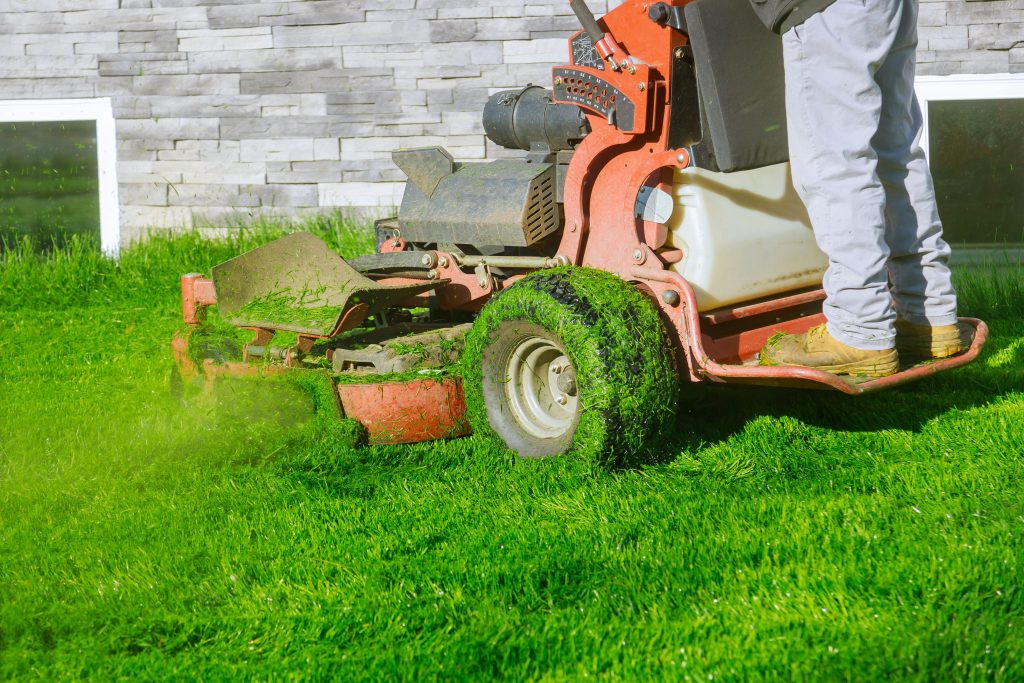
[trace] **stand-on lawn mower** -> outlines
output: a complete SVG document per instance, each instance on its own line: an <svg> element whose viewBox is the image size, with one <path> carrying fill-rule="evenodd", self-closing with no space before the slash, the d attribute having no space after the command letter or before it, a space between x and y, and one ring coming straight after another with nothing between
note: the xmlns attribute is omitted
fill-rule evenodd
<svg viewBox="0 0 1024 683"><path fill-rule="evenodd" d="M830 389L853 395L876 391L966 364L979 354L988 330L980 320L961 318L968 349L956 357L901 368L899 374L877 379L840 376L805 367L761 367L756 353L774 332L802 332L823 321L821 279L826 265L789 178L781 50L778 38L763 28L745 0L628 0L597 21L581 0L569 1L584 29L569 38L571 64L553 68L553 91L532 85L492 95L482 114L486 134L495 144L526 151L524 158L459 164L441 147L395 151L393 161L409 176L399 215L376 223L378 253L345 261L311 233L292 234L214 267L211 280L194 274L182 277L183 317L189 328L173 344L183 371L204 376L321 373L345 414L366 426L371 443L401 443L465 434L471 429L493 432L522 456L544 456L581 450L621 461L648 443L675 413L680 386L691 381ZM255 333L238 360L198 357L193 337L213 304L222 320ZM414 372L450 363L461 353L458 376ZM294 343L271 346L279 331L289 332Z"/></svg>

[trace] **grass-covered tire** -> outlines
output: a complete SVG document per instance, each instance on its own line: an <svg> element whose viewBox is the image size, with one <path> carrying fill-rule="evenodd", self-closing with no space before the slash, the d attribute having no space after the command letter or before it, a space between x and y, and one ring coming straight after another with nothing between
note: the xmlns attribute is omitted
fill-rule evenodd
<svg viewBox="0 0 1024 683"><path fill-rule="evenodd" d="M498 437L522 457L543 457L569 453L607 464L630 465L652 447L653 441L675 414L679 387L668 340L656 308L634 286L607 272L585 268L564 267L532 273L495 297L483 308L466 340L461 364L469 418L474 431Z"/></svg>

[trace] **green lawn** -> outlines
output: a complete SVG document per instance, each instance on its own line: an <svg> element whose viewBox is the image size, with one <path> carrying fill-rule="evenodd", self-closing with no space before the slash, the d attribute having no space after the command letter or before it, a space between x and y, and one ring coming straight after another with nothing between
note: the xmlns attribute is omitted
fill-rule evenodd
<svg viewBox="0 0 1024 683"><path fill-rule="evenodd" d="M1024 670L1024 274L1010 270L960 274L963 311L988 317L993 332L985 356L965 369L869 397L744 388L686 387L681 414L656 463L630 471L606 471L569 458L519 462L480 437L405 447L353 448L345 438L314 428L307 397L280 387L232 386L215 401L177 398L168 390L169 340L180 319L177 275L204 269L262 238L253 234L228 243L185 237L129 249L117 268L77 243L42 259L14 249L0 259L0 679L260 679L692 679L1023 680ZM369 249L370 237L332 222L318 228L347 256Z"/></svg>

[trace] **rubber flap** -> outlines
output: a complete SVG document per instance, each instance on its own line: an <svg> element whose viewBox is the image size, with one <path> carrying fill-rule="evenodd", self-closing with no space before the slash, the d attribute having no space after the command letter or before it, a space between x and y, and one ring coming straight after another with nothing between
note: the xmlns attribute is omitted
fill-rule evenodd
<svg viewBox="0 0 1024 683"><path fill-rule="evenodd" d="M220 315L232 325L290 331L320 337L329 337L340 332L343 317L349 308L365 303L370 314L396 304L409 297L435 288L449 281L441 280L421 284L390 286L365 278L317 237L309 233L293 233L213 267L212 274Z"/></svg>

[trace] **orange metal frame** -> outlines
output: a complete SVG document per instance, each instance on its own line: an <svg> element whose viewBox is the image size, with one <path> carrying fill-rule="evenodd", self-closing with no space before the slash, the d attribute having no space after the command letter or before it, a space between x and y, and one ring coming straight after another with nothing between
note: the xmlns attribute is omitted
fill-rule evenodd
<svg viewBox="0 0 1024 683"><path fill-rule="evenodd" d="M566 226L557 252L571 263L610 271L646 290L659 308L676 343L681 364L692 381L777 385L838 390L853 395L886 388L969 363L978 355L987 337L987 327L979 320L961 319L975 329L969 350L957 357L910 368L889 377L868 381L842 377L811 368L755 365L756 355L769 336L777 332L801 333L825 320L820 307L825 295L821 290L794 292L700 314L691 286L669 266L681 258L679 251L667 248L667 227L638 220L635 214L636 195L644 185L663 186L673 170L690 166L691 158L685 149L670 149L668 144L672 59L688 42L684 34L648 18L649 0L627 0L597 22L605 34L606 49L597 48L604 58L614 51L619 70L574 66L554 68L556 86L570 76L568 101L584 107L593 130L576 149L568 169L564 195ZM610 123L600 109L607 109L606 93L614 90L625 94L632 102L640 125L625 133ZM689 0L671 0L665 4L676 7L686 5Z"/></svg>

